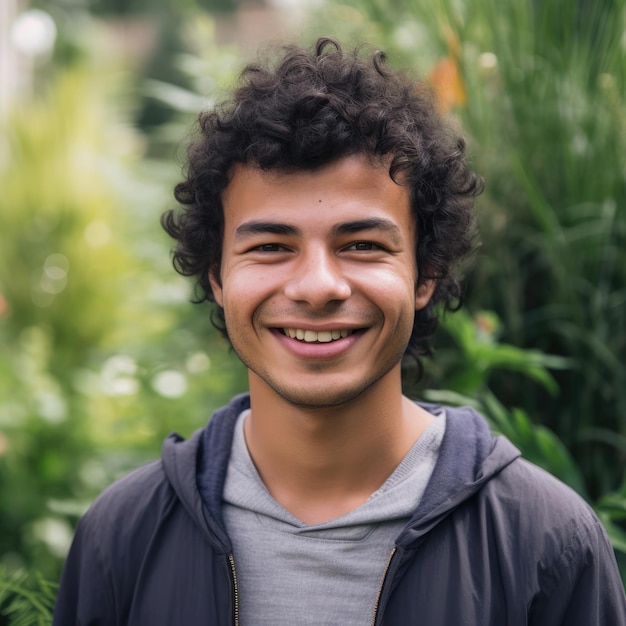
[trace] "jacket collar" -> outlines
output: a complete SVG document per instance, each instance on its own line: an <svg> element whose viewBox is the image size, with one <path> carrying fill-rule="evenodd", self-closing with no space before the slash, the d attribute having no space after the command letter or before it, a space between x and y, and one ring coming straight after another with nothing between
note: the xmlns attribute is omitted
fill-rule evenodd
<svg viewBox="0 0 626 626"><path fill-rule="evenodd" d="M186 441L176 434L170 434L164 442L162 457L164 471L169 482L189 514L209 535L211 539L218 541L218 547L226 553L231 551L231 544L226 532L222 514L222 494L227 471L236 420L240 413L250 407L249 394L241 394L233 398L228 405L219 409L214 413L206 427L195 432L190 439Z"/></svg>
<svg viewBox="0 0 626 626"><path fill-rule="evenodd" d="M398 545L406 546L424 534L521 454L505 437L494 437L483 417L469 407L454 408L446 407L446 429L435 468L422 500L409 524L398 540ZM222 516L222 497L236 420L242 411L250 408L249 394L242 394L233 398L228 405L216 411L206 427L198 431L187 441L174 434L166 439L163 448L163 465L167 478L188 512L204 528L215 535L226 552L230 547ZM434 414L441 413L444 409L437 405L419 403L422 407Z"/></svg>
<svg viewBox="0 0 626 626"><path fill-rule="evenodd" d="M460 504L480 490L482 486L520 456L520 452L504 436L494 436L484 418L470 407L446 407L446 429L434 470L423 497L411 520L399 538L397 544L405 547L420 537L437 524ZM435 413L442 410L441 406L422 404L423 408Z"/></svg>

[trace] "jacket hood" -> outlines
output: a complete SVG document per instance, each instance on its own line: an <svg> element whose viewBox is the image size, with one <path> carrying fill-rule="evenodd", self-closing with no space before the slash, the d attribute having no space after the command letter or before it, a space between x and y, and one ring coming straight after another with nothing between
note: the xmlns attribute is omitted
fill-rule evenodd
<svg viewBox="0 0 626 626"><path fill-rule="evenodd" d="M421 502L409 524L398 540L398 545L407 546L423 535L465 500L470 497L521 454L506 438L493 436L485 419L469 407L454 408L422 403L418 404L435 415L446 412L446 428L436 465ZM166 437L163 448L163 468L168 480L189 514L218 540L224 552L229 550L230 544L223 521L221 502L236 421L241 412L250 408L249 394L243 394L233 398L229 404L215 412L207 426L194 433L188 441L175 434Z"/></svg>
<svg viewBox="0 0 626 626"><path fill-rule="evenodd" d="M434 414L446 411L446 428L436 465L422 499L414 515L398 540L397 544L405 547L426 533L458 506L473 495L501 471L521 455L520 451L503 436L494 436L484 418L470 407L442 407L438 405L419 403L422 407Z"/></svg>
<svg viewBox="0 0 626 626"><path fill-rule="evenodd" d="M217 410L212 416L207 426L197 431L187 441L174 432L166 438L163 445L162 458L164 472L171 486L192 518L221 544L221 549L227 553L231 548L223 520L221 503L236 421L241 412L250 408L249 393L236 396L225 406Z"/></svg>

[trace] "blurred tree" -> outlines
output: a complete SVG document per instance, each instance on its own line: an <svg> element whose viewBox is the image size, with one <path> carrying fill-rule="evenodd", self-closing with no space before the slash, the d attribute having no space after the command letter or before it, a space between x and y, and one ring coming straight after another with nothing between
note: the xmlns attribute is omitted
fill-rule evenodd
<svg viewBox="0 0 626 626"><path fill-rule="evenodd" d="M57 59L72 62L76 56L74 28L92 17L101 18L118 35L116 43L127 47L130 56L135 55L134 63L139 62L140 77L155 79L184 87L189 87L188 77L172 60L189 49L188 43L185 39L186 25L201 11L224 14L233 13L243 4L242 0L40 0L31 6L39 6L52 14L61 26L62 37L58 50ZM141 129L150 130L171 120L172 110L157 100L139 98L135 113L135 122ZM257 0L257 4L264 5L263 0Z"/></svg>
<svg viewBox="0 0 626 626"><path fill-rule="evenodd" d="M174 273L169 260L170 243L158 224L160 213L169 203L177 173L173 162L165 164L144 159L146 139L132 127L132 73L116 64L103 64L86 54L81 62L52 71L47 87L41 86L34 99L12 110L2 126L3 145L0 155L0 231L4 236L0 252L0 447L0 562L11 568L33 564L47 576L55 579L75 522L93 497L120 474L159 454L162 438L175 427L186 437L234 393L243 388L244 372L208 324L208 309L191 307L189 285Z"/></svg>

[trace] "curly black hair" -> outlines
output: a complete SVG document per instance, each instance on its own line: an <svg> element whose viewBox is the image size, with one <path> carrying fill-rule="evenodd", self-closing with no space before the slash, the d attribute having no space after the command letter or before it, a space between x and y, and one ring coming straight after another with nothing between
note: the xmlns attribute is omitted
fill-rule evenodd
<svg viewBox="0 0 626 626"><path fill-rule="evenodd" d="M164 228L177 242L173 255L174 268L182 275L195 277L198 286L196 302L215 301L208 274L221 265L224 218L221 198L235 164L251 164L263 170L295 171L318 168L346 156L361 154L388 160L390 178L408 187L416 224L415 252L420 281L436 278L436 288L427 308L416 312L413 330L406 352L416 358L430 353L429 341L437 325L436 307L454 310L460 306L459 264L475 249L474 197L482 191L483 179L469 169L465 154L465 141L454 125L438 112L430 86L387 67L385 53L360 47L348 54L334 39L320 38L311 51L295 45L283 46L276 62L249 64L243 71L232 98L199 115L197 134L189 148L185 179L176 186L174 194L183 209L166 211L160 220ZM227 337L223 309L215 307L212 322Z"/></svg>

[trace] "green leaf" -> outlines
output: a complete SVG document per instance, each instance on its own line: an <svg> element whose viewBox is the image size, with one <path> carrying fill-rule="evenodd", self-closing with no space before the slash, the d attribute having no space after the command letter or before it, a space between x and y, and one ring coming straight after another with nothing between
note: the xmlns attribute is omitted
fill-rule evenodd
<svg viewBox="0 0 626 626"><path fill-rule="evenodd" d="M468 396L449 390L425 390L422 395L427 401L454 406L471 406L476 408L480 405L476 400Z"/></svg>
<svg viewBox="0 0 626 626"><path fill-rule="evenodd" d="M56 596L57 585L44 580L38 573L34 574L25 572L9 573L4 569L0 569L0 615L8 618L8 626L46 626L51 625Z"/></svg>
<svg viewBox="0 0 626 626"><path fill-rule="evenodd" d="M146 94L170 106L176 110L182 112L197 114L200 110L204 109L211 105L210 101L189 90L167 83L153 79L145 80L145 90Z"/></svg>
<svg viewBox="0 0 626 626"><path fill-rule="evenodd" d="M610 515L605 511L595 509L606 530L610 541L614 549L626 554L626 531L614 523Z"/></svg>

